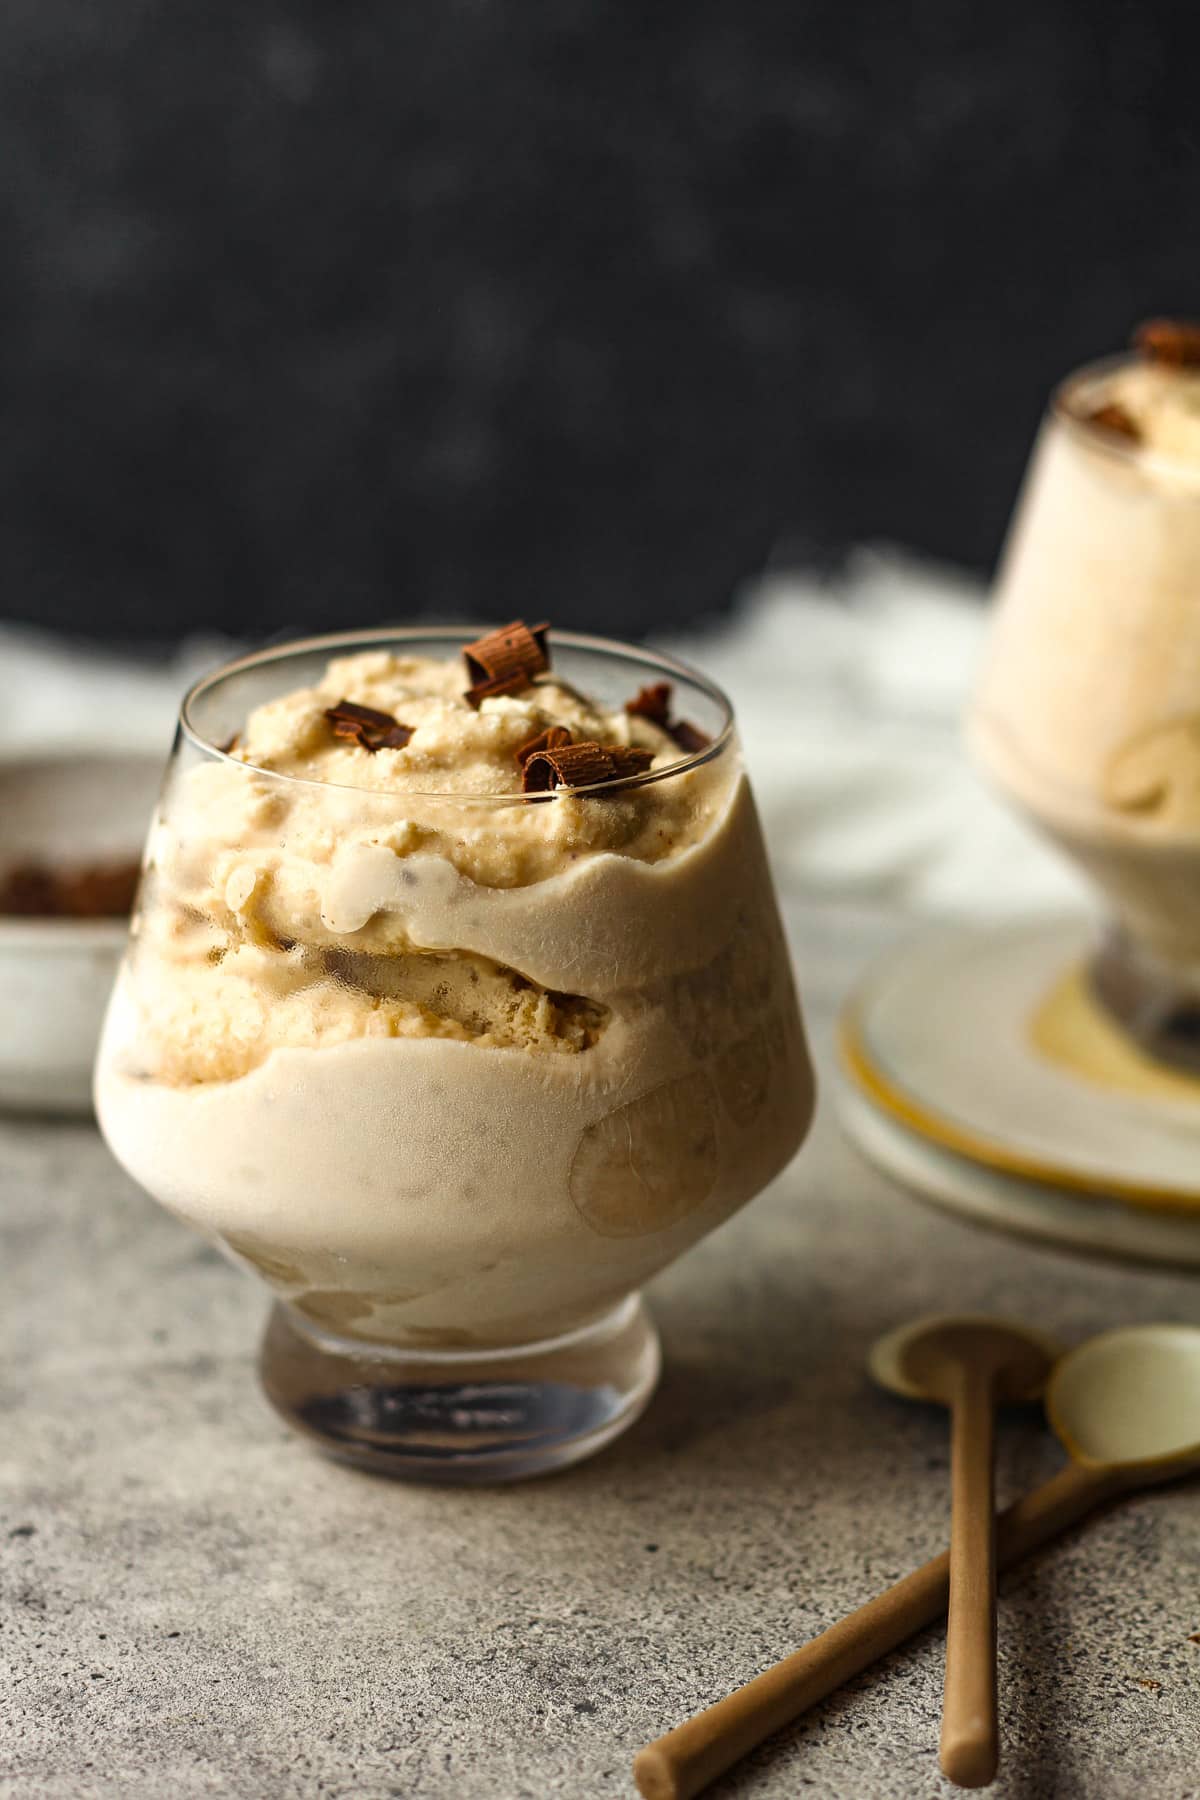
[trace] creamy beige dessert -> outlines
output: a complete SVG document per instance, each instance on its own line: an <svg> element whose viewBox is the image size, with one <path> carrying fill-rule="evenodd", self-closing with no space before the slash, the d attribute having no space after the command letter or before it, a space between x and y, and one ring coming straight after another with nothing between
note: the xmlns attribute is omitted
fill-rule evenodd
<svg viewBox="0 0 1200 1800"><path fill-rule="evenodd" d="M733 736L712 745L672 717L663 686L603 707L537 664L546 640L523 633L524 667L489 684L486 667L376 650L334 658L318 681L256 707L225 754L194 755L170 780L152 834L136 939L112 1004L97 1072L97 1107L107 1139L130 1172L157 1197L255 1266L309 1322L372 1341L443 1346L526 1342L594 1319L757 1192L794 1153L811 1116L811 1074L757 820Z"/></svg>
<svg viewBox="0 0 1200 1800"><path fill-rule="evenodd" d="M1200 334L1196 328L1159 321L1139 333L1140 351L1070 378L1059 392L1032 461L998 580L996 621L969 726L973 749L991 776L1092 873L1136 941L1176 971L1200 978Z"/></svg>

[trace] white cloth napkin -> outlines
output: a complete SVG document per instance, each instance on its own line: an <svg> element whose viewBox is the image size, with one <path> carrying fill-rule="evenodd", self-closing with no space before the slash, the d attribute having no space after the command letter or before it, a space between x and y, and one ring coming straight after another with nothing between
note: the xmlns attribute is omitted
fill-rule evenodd
<svg viewBox="0 0 1200 1800"><path fill-rule="evenodd" d="M234 647L215 640L187 640L168 660L126 657L18 626L0 625L0 689L5 701L0 713L0 756L13 757L57 749L67 752L98 749L159 755L165 760L171 746L182 693L199 674L234 654Z"/></svg>
<svg viewBox="0 0 1200 1800"><path fill-rule="evenodd" d="M993 915L1041 907L1080 906L1086 889L1072 869L986 788L966 757L961 728L988 622L985 595L969 577L915 561L896 551L857 551L839 576L825 583L788 573L756 583L729 621L709 631L675 638L669 647L708 670L727 687L736 709L780 884L787 892L892 904L916 911Z"/></svg>
<svg viewBox="0 0 1200 1800"><path fill-rule="evenodd" d="M780 885L792 896L884 902L922 913L993 913L1079 902L1083 885L1063 861L985 789L967 761L959 729L988 618L978 586L965 576L922 564L897 552L860 551L829 581L793 574L771 576L751 586L729 618L658 642L713 674L734 701ZM0 756L46 747L143 749L166 758L181 692L194 677L232 652L230 645L188 640L165 665L101 654L22 628L0 625Z"/></svg>

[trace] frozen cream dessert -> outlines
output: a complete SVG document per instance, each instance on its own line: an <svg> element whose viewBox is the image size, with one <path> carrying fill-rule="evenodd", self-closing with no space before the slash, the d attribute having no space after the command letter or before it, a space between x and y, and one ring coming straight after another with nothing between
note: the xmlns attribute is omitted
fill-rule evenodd
<svg viewBox="0 0 1200 1800"><path fill-rule="evenodd" d="M1136 944L1191 987L1200 982L1200 327L1156 320L1137 333L1135 354L1080 372L1061 387L1033 458L999 577L996 620L970 723L972 746L988 774L1091 873Z"/></svg>
<svg viewBox="0 0 1200 1800"><path fill-rule="evenodd" d="M514 624L449 657L428 655L409 633L350 647L319 668L313 649L255 659L202 687L151 833L135 937L111 1007L97 1072L96 1103L106 1137L129 1172L159 1199L262 1273L302 1319L341 1338L437 1347L518 1345L587 1324L754 1195L791 1158L811 1117L812 1078L752 797L729 722L713 739L675 716L669 683L631 686L622 700L592 698L562 671L544 630ZM195 741L196 721L236 699L247 671L268 689L223 748Z"/></svg>

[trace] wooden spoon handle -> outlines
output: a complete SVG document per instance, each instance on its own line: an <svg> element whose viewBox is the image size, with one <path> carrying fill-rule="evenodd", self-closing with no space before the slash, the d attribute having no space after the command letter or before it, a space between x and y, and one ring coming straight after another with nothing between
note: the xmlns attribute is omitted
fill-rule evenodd
<svg viewBox="0 0 1200 1800"><path fill-rule="evenodd" d="M948 1614L940 1757L942 1770L950 1780L963 1787L985 1786L994 1778L998 1760L996 1681L996 1537L994 1510L994 1402L990 1372L966 1364L962 1369L953 1406L951 1466L952 1502Z"/></svg>
<svg viewBox="0 0 1200 1800"><path fill-rule="evenodd" d="M949 1554L944 1552L750 1682L645 1748L635 1758L633 1775L644 1800L690 1800L752 1748L933 1620L945 1610L949 1583ZM998 1561L1005 1568L1077 1521L1118 1486L1110 1474L1070 1464L1053 1479L1012 1506L998 1521Z"/></svg>

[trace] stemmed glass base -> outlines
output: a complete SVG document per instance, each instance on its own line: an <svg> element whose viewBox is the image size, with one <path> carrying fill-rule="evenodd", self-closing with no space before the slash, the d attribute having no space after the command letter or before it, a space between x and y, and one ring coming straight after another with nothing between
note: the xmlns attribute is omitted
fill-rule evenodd
<svg viewBox="0 0 1200 1800"><path fill-rule="evenodd" d="M1108 932L1088 968L1092 990L1107 1012L1142 1049L1157 1061L1200 1076L1200 989L1189 984L1178 971L1163 964L1117 926Z"/></svg>
<svg viewBox="0 0 1200 1800"><path fill-rule="evenodd" d="M661 1361L658 1337L639 1295L632 1295L591 1326L555 1338L496 1350L431 1351L372 1344L327 1333L283 1303L275 1304L260 1352L260 1376L267 1398L288 1423L315 1439L321 1449L338 1460L400 1479L461 1485L514 1481L560 1469L593 1454L625 1430L645 1408L656 1384Z"/></svg>

